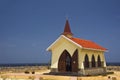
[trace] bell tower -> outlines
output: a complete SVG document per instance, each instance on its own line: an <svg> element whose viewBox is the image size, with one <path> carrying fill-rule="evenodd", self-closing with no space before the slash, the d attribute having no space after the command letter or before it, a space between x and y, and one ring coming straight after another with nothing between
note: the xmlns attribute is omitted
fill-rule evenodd
<svg viewBox="0 0 120 80"><path fill-rule="evenodd" d="M69 38L71 38L73 36L73 32L72 34L70 27L69 22L70 21L66 20L64 31L62 34Z"/></svg>

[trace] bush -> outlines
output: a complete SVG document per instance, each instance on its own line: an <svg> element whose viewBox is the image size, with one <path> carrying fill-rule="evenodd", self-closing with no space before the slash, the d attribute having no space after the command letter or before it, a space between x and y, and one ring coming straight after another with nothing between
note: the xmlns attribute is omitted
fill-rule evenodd
<svg viewBox="0 0 120 80"><path fill-rule="evenodd" d="M23 73L28 74L29 74L29 71L26 71Z"/></svg>

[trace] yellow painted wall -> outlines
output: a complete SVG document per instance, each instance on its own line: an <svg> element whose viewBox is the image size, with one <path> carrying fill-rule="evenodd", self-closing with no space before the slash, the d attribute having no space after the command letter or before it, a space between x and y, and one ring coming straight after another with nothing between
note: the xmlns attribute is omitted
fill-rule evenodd
<svg viewBox="0 0 120 80"><path fill-rule="evenodd" d="M88 55L89 59L90 62L92 58L92 55L94 55L95 59L96 62L99 54L100 57L102 62L103 60L104 62L104 67L106 67L106 63L104 55L104 52L102 51L98 51L85 49L80 49L82 50L78 50L80 51L79 54L79 61L80 65L79 63L79 68L84 69L84 68L83 64L84 65L83 61L84 63L84 58L86 54Z"/></svg>
<svg viewBox="0 0 120 80"><path fill-rule="evenodd" d="M93 54L94 54L96 62L97 60L98 55L100 55L101 61L104 61L105 63L104 62L104 67L106 67L106 60L105 62L104 52L103 51L99 51L84 49L82 49L74 44L63 37L61 37L58 41L58 42L54 44L51 48L52 56L51 64L51 68L58 68L58 61L61 54L64 50L67 50L70 54L72 56L75 50L78 49L78 57L79 55L78 60L79 63L78 68L80 69L84 69L84 63L83 65L85 55L88 54L89 60L90 62Z"/></svg>
<svg viewBox="0 0 120 80"><path fill-rule="evenodd" d="M58 41L59 42L55 44L52 48L52 61L51 68L58 68L58 61L61 54L64 50L67 50L70 54L72 56L74 52L77 48L78 47L64 38L63 37Z"/></svg>

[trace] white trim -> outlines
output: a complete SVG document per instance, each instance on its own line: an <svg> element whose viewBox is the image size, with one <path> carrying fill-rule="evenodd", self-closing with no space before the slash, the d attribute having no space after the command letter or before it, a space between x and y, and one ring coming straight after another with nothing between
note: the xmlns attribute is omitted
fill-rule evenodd
<svg viewBox="0 0 120 80"><path fill-rule="evenodd" d="M61 35L58 39L49 46L46 50L49 51L52 46L61 38L63 37L64 38L71 42L77 46L81 48L83 47L70 39L63 35Z"/></svg>
<svg viewBox="0 0 120 80"><path fill-rule="evenodd" d="M81 48L83 47L70 39L63 35L62 35L64 38L76 45Z"/></svg>
<svg viewBox="0 0 120 80"><path fill-rule="evenodd" d="M49 51L52 46L63 36L60 36L57 40L50 45L46 50Z"/></svg>
<svg viewBox="0 0 120 80"><path fill-rule="evenodd" d="M79 44L66 37L63 35L62 36L74 44L81 48L86 49L93 50L102 51L106 51L107 53L107 50L103 50L90 48L85 48L83 47Z"/></svg>
<svg viewBox="0 0 120 80"><path fill-rule="evenodd" d="M83 46L83 49L95 50L99 51L103 51L107 52L107 50L102 50L98 49L88 48L84 48Z"/></svg>
<svg viewBox="0 0 120 80"><path fill-rule="evenodd" d="M107 52L107 50L103 50L90 48L85 48L83 47L79 44L75 42L63 35L61 35L58 39L49 46L46 50L49 51L52 46L61 38L63 37L64 38L71 42L77 46L84 49L95 50L99 51L103 51Z"/></svg>

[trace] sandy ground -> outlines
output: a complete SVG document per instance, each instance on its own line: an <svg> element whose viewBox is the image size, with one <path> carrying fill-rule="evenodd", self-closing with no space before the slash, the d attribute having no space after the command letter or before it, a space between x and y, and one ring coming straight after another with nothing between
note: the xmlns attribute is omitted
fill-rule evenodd
<svg viewBox="0 0 120 80"><path fill-rule="evenodd" d="M110 76L112 78L117 78L115 79L110 79L113 80L120 80L120 71L114 71L114 74L110 74L105 76L98 75L100 76L90 76L82 77L68 76L60 76L56 75L58 76L54 75L43 75L43 73L49 73L50 71L51 70L47 70L43 71L34 73L36 74L32 74L18 73L11 73L1 74L0 77L4 78L8 78L5 80L15 80L13 79L18 80L108 80L108 76ZM1 78L0 80L2 80Z"/></svg>

